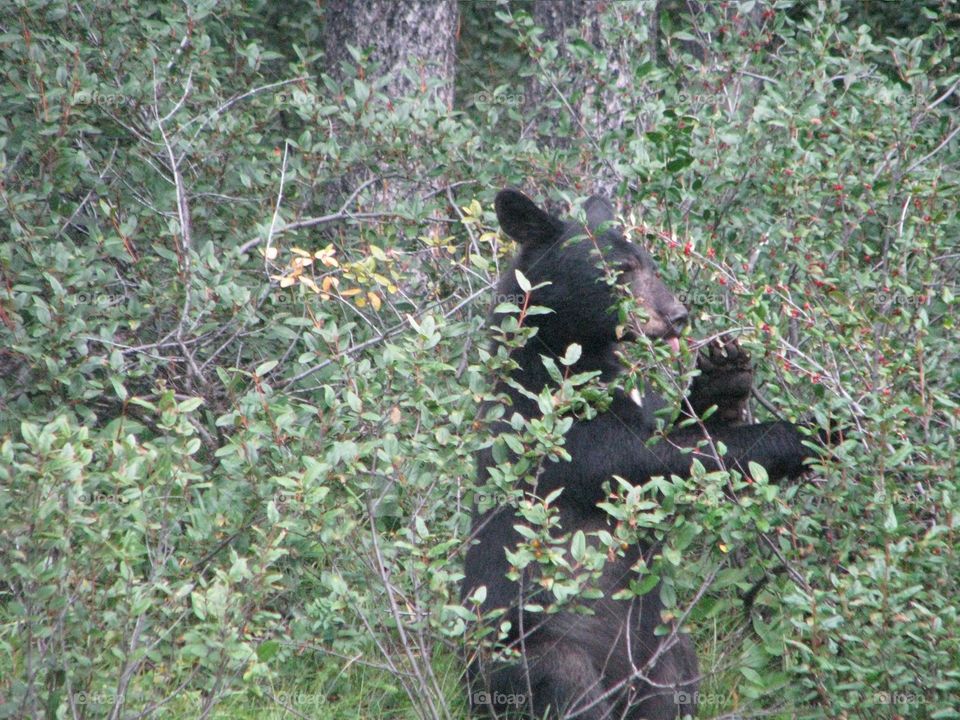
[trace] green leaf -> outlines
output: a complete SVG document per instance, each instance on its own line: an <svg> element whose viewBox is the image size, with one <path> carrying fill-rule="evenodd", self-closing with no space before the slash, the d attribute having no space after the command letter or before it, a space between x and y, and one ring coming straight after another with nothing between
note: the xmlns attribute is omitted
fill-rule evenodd
<svg viewBox="0 0 960 720"><path fill-rule="evenodd" d="M648 573L635 584L634 590L635 596L640 597L652 591L660 581L660 576L654 573Z"/></svg>
<svg viewBox="0 0 960 720"><path fill-rule="evenodd" d="M571 544L571 554L574 560L581 563L585 560L586 544L585 535L582 530L577 530L573 536Z"/></svg>
<svg viewBox="0 0 960 720"><path fill-rule="evenodd" d="M177 407L179 412L185 414L191 413L202 405L204 401L203 398L197 397L189 398L179 403Z"/></svg>
<svg viewBox="0 0 960 720"><path fill-rule="evenodd" d="M663 557L674 566L679 566L682 561L682 554L679 549L674 548L666 544L662 549Z"/></svg>
<svg viewBox="0 0 960 720"><path fill-rule="evenodd" d="M119 399L123 401L127 399L128 395L127 391L119 377L111 375L108 379L114 389L114 391Z"/></svg>
<svg viewBox="0 0 960 720"><path fill-rule="evenodd" d="M664 582L661 586L660 595L664 608L670 609L675 607L677 601L675 587L669 582Z"/></svg>
<svg viewBox="0 0 960 720"><path fill-rule="evenodd" d="M769 482L768 474L765 468L751 459L748 464L749 475L757 484L765 484Z"/></svg>
<svg viewBox="0 0 960 720"><path fill-rule="evenodd" d="M275 640L267 640L258 645L256 652L258 660L262 662L267 662L275 656L276 656L281 646L279 641Z"/></svg>
<svg viewBox="0 0 960 720"><path fill-rule="evenodd" d="M271 360L261 364L257 367L255 371L255 375L262 378L272 371L278 364L280 362L277 360Z"/></svg>
<svg viewBox="0 0 960 720"><path fill-rule="evenodd" d="M892 533L898 528L898 521L893 507L891 504L887 509L883 525L884 530Z"/></svg>
<svg viewBox="0 0 960 720"><path fill-rule="evenodd" d="M674 173L684 169L692 164L694 160L694 158L690 156L681 156L666 163L666 168L669 172Z"/></svg>
<svg viewBox="0 0 960 720"><path fill-rule="evenodd" d="M22 421L20 425L21 434L27 444L36 447L38 443L40 431L38 426L36 424L26 421Z"/></svg>
<svg viewBox="0 0 960 720"><path fill-rule="evenodd" d="M519 269L515 269L515 276L518 284L521 290L525 293L529 293L531 290L531 285L527 279Z"/></svg>
<svg viewBox="0 0 960 720"><path fill-rule="evenodd" d="M582 352L582 348L580 344L576 343L571 343L566 349L565 356L561 359L561 363L566 366L572 366L580 359Z"/></svg>

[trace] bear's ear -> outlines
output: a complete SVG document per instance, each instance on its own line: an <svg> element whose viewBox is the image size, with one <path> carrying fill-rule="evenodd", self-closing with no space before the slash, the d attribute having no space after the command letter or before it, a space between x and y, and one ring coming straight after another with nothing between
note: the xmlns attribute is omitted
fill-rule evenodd
<svg viewBox="0 0 960 720"><path fill-rule="evenodd" d="M564 224L538 207L533 201L521 192L511 189L503 189L495 197L495 208L498 220L504 233L522 244L532 243L539 244L553 241L563 232Z"/></svg>
<svg viewBox="0 0 960 720"><path fill-rule="evenodd" d="M614 209L611 205L605 198L596 195L590 197L586 202L584 207L586 214L587 226L591 232L597 233L603 229L604 224L614 221L615 217Z"/></svg>

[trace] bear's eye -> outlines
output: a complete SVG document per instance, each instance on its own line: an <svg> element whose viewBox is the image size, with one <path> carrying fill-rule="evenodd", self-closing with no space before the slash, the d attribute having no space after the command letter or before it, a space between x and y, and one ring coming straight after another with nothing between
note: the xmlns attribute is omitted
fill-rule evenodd
<svg viewBox="0 0 960 720"><path fill-rule="evenodd" d="M639 265L635 260L631 259L619 263L616 268L618 273L625 274L632 273L639 269Z"/></svg>

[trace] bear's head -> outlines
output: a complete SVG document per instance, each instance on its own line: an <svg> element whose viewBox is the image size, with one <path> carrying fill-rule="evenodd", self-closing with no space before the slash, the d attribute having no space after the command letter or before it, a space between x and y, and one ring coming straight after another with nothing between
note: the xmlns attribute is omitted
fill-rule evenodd
<svg viewBox="0 0 960 720"><path fill-rule="evenodd" d="M602 351L622 340L635 340L640 335L665 340L675 351L680 347L678 338L688 318L687 310L659 278L652 258L643 248L627 240L621 228L614 225L614 210L607 201L597 196L591 197L585 205L586 227L574 222L564 222L550 215L519 191L505 188L496 196L495 207L500 226L506 234L521 245L514 264L502 279L498 292L500 298L522 296L514 270L519 270L533 286L546 282L550 284L533 291L529 304L550 308L553 313L531 316L528 321L538 327L538 341L561 357L569 343L581 343L585 353ZM627 292L635 299L634 306L642 311L623 317L619 309Z"/></svg>

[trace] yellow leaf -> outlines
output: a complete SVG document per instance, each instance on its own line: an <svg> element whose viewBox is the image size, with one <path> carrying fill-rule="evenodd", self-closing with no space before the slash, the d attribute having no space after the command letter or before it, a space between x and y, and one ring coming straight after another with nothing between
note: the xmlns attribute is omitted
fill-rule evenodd
<svg viewBox="0 0 960 720"><path fill-rule="evenodd" d="M295 277L291 276L286 276L280 279L280 288L286 288L294 285L296 281Z"/></svg>
<svg viewBox="0 0 960 720"><path fill-rule="evenodd" d="M339 267L339 262L334 258L335 249L332 243L324 248L315 252L314 257L319 260L324 266L331 267Z"/></svg>
<svg viewBox="0 0 960 720"><path fill-rule="evenodd" d="M368 292L367 296L374 310L379 311L382 303L380 298L377 294L372 292Z"/></svg>
<svg viewBox="0 0 960 720"><path fill-rule="evenodd" d="M359 288L351 288L341 291L340 295L343 297L351 297L357 295L363 291Z"/></svg>
<svg viewBox="0 0 960 720"><path fill-rule="evenodd" d="M301 283L311 289L314 293L319 293L320 289L313 280L313 279L307 276L301 276L299 279Z"/></svg>
<svg viewBox="0 0 960 720"><path fill-rule="evenodd" d="M308 258L312 257L311 253L296 247L292 247L291 252L302 257Z"/></svg>
<svg viewBox="0 0 960 720"><path fill-rule="evenodd" d="M398 406L394 406L390 412L390 420L392 424L399 424L402 418L402 414Z"/></svg>
<svg viewBox="0 0 960 720"><path fill-rule="evenodd" d="M278 254L278 249L272 246L267 248L264 252L265 257L269 260L273 260L277 258Z"/></svg>

